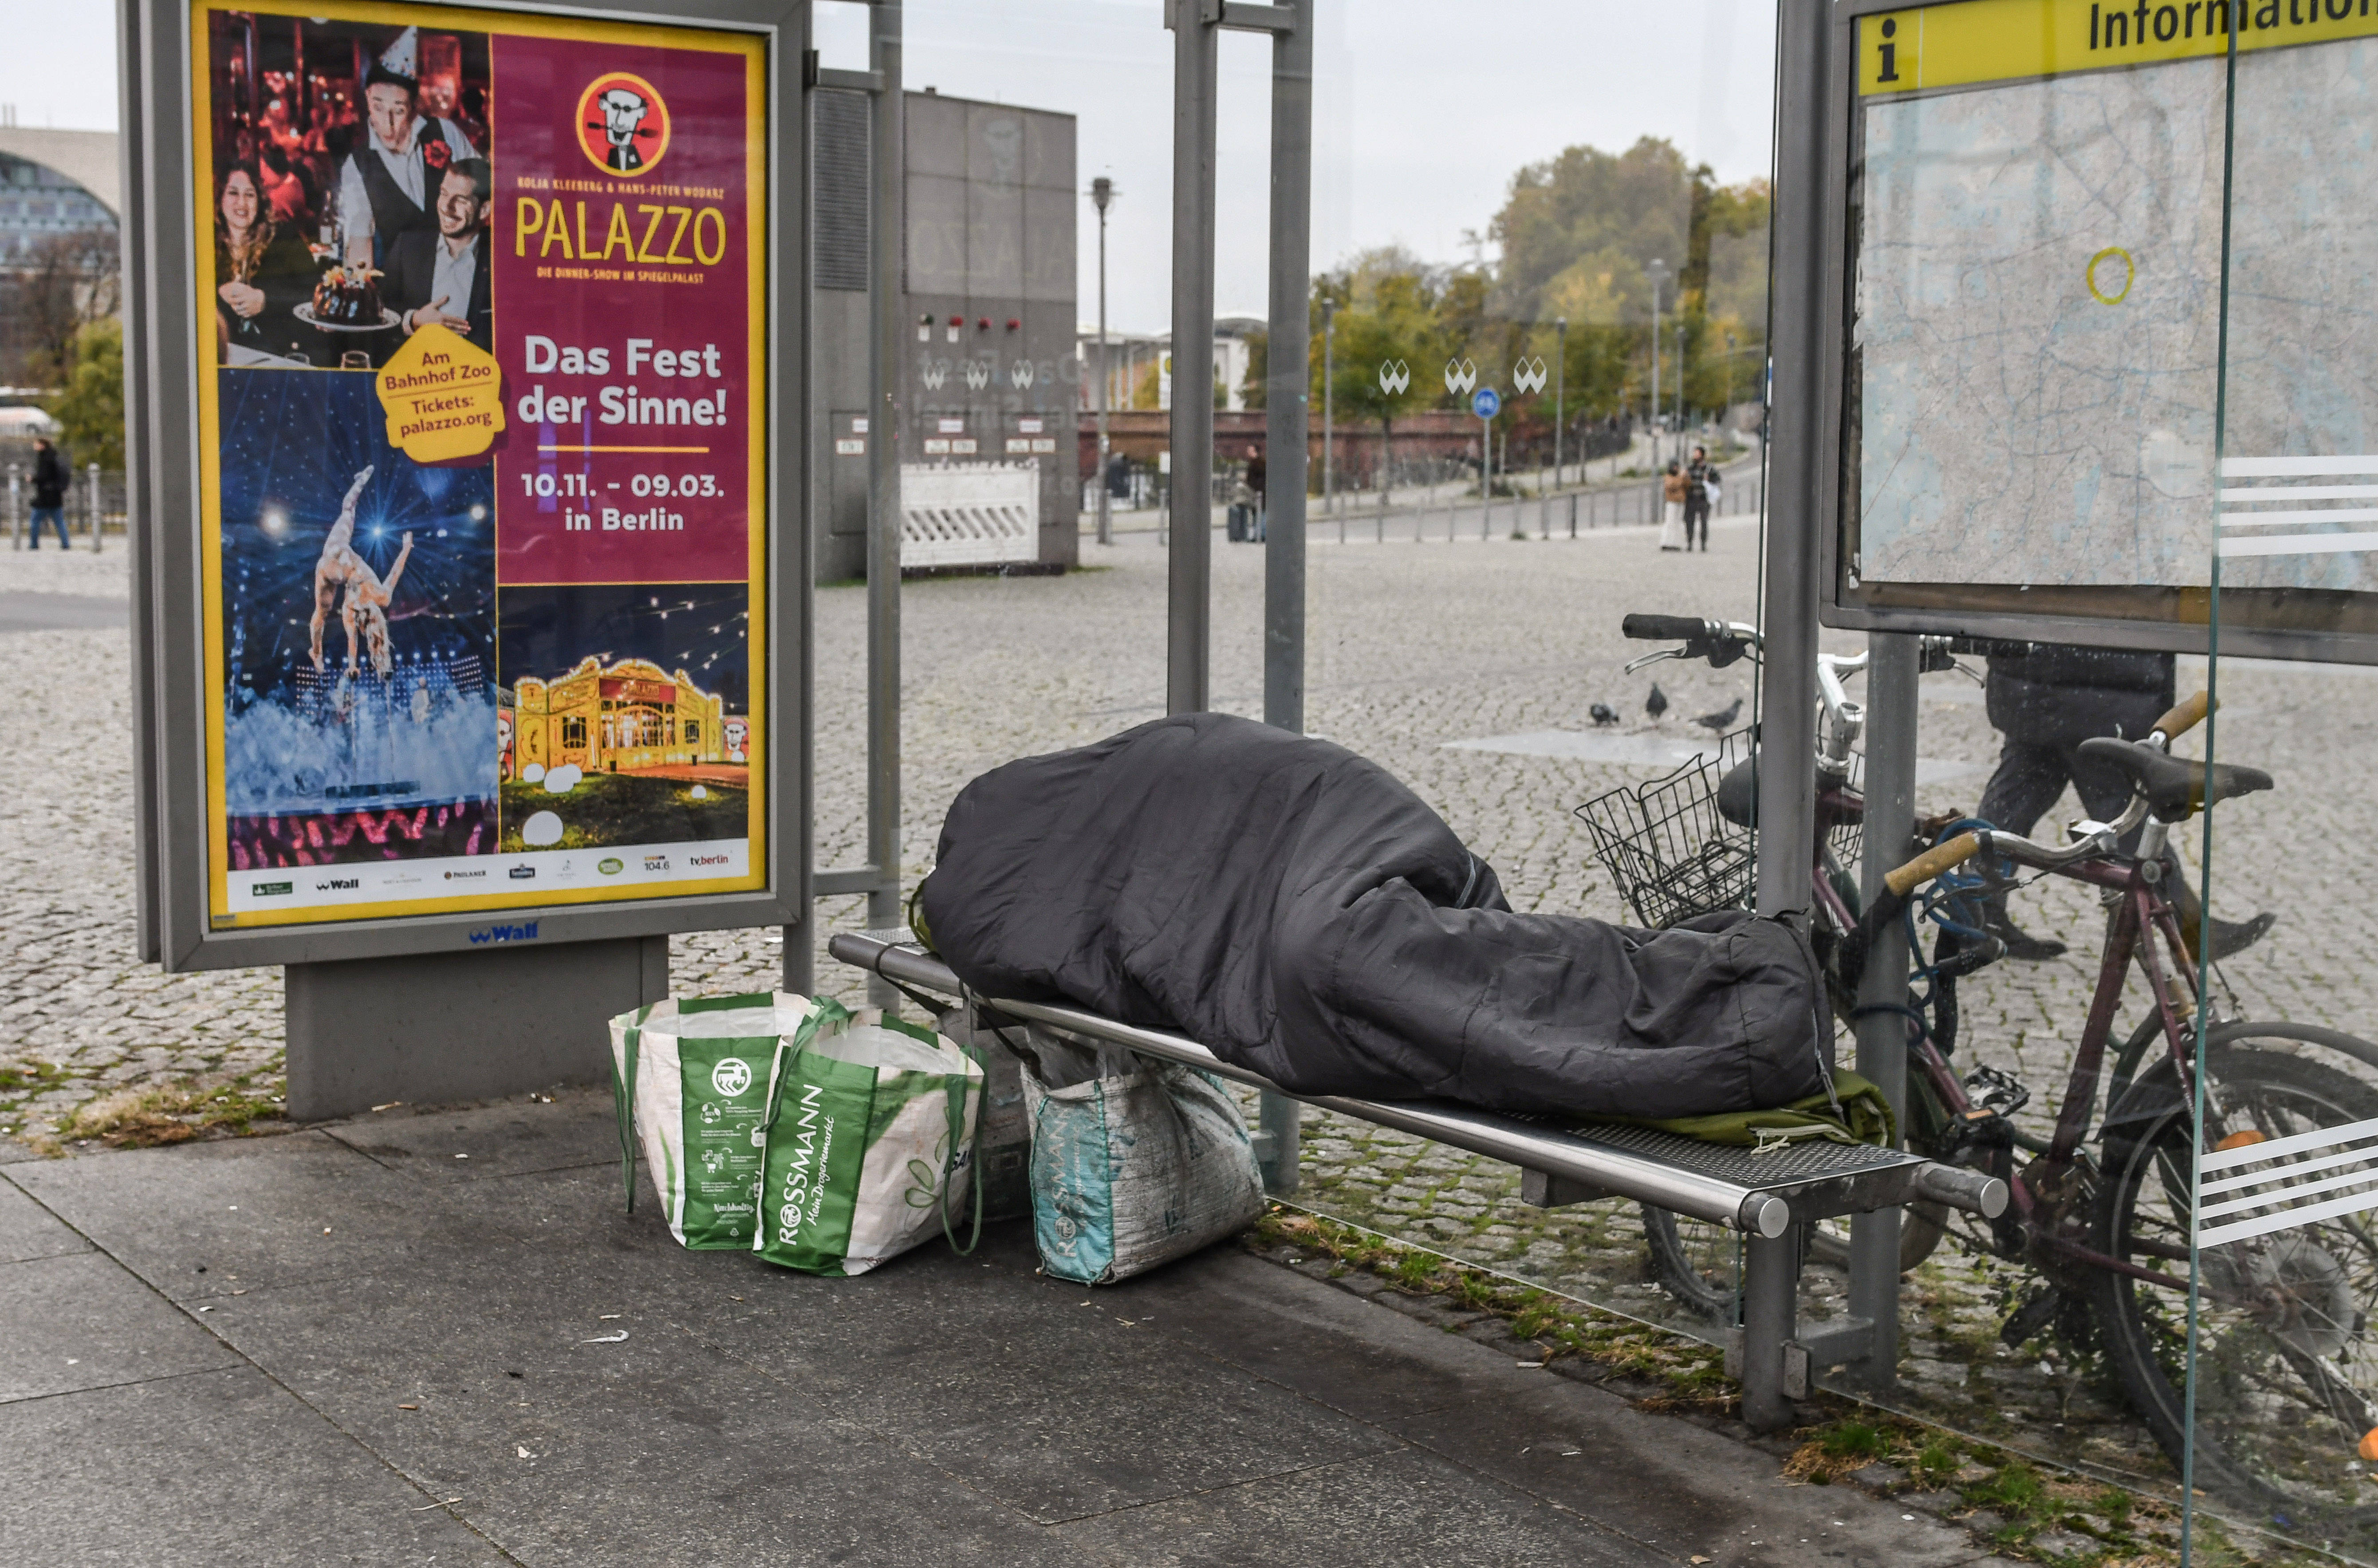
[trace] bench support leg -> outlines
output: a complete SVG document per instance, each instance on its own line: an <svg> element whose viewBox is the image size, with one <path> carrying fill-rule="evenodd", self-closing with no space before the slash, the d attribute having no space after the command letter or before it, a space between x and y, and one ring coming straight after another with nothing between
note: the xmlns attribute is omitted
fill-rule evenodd
<svg viewBox="0 0 2378 1568"><path fill-rule="evenodd" d="M1287 1197L1297 1191L1300 1182L1301 1101L1267 1092L1259 1096L1258 1128L1261 1134L1259 1165L1267 1191L1276 1196Z"/></svg>
<svg viewBox="0 0 2378 1568"><path fill-rule="evenodd" d="M1785 1388L1784 1346L1794 1335L1796 1324L1796 1276L1800 1256L1796 1224L1776 1238L1747 1237L1743 1305L1744 1329L1741 1375L1744 1421L1755 1431L1772 1431L1790 1424L1794 1406Z"/></svg>

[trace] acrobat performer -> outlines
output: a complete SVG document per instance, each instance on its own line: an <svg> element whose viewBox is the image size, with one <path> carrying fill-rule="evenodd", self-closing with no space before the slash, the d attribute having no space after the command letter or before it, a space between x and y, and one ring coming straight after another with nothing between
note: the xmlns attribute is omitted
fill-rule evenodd
<svg viewBox="0 0 2378 1568"><path fill-rule="evenodd" d="M318 674L325 668L323 640L325 627L342 584L350 581L354 569L361 564L352 546L356 505L364 489L376 469L368 465L356 474L338 516L328 534L313 577L314 607L309 625L311 660ZM351 671L356 664L356 629L343 611L341 616L348 629L347 666Z"/></svg>
<svg viewBox="0 0 2378 1568"><path fill-rule="evenodd" d="M388 621L385 613L407 563L413 540L410 530L402 534L400 551L384 583L365 561L350 553L354 563L347 580L346 594L340 615L348 635L349 653L346 667L351 674L356 667L355 643L359 626L375 672L384 676L391 673L393 664Z"/></svg>

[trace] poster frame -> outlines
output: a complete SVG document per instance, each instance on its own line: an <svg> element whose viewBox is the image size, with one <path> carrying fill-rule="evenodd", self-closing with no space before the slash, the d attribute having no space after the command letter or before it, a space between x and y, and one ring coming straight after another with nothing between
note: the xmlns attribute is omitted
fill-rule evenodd
<svg viewBox="0 0 2378 1568"><path fill-rule="evenodd" d="M2150 652L2203 654L2212 652L2216 592L2212 587L2150 584L2066 586L1988 583L1900 585L1855 584L1845 565L1852 557L1844 498L1849 487L1845 395L1856 275L1849 227L1851 174L1858 131L1857 24L1863 17L1919 8L1904 0L1839 0L1829 19L1826 102L1781 106L1783 114L1821 114L1825 134L1823 302L1816 340L1820 348L1821 403L1815 423L1819 442L1810 526L1823 549L1820 617L1824 626L1855 630L1948 634L1985 639L2049 641ZM2318 625L2319 605L2307 604L2301 627L2242 624L2234 614L2221 616L2217 640L2223 655L2378 664L2378 631L2339 630ZM2378 594L2353 594L2367 604L2360 618L2378 615ZM2142 604L2160 607L2160 615L2135 613ZM2224 604L2239 604L2235 591L2224 591Z"/></svg>
<svg viewBox="0 0 2378 1568"><path fill-rule="evenodd" d="M220 926L210 915L209 800L200 432L197 377L212 369L199 355L193 69L200 45L192 0L118 0L126 116L126 292L132 331L126 350L127 455L132 461L133 634L139 922L143 952L171 971L319 963L469 950L495 926L533 929L537 946L734 928L807 925L811 904L811 522L808 505L809 157L805 74L810 29L809 0L643 0L632 11L505 0L405 0L412 6L748 32L766 44L763 363L751 374L766 390L763 568L756 580L767 592L763 744L764 833L760 889L593 903L546 904L270 926Z"/></svg>

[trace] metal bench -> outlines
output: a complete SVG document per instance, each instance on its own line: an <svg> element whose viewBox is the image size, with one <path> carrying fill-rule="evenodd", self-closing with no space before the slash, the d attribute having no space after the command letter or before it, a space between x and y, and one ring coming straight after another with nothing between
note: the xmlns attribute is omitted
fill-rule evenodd
<svg viewBox="0 0 2378 1568"><path fill-rule="evenodd" d="M1123 1023L1074 1008L994 998L975 998L990 1009L1205 1070L1218 1076L1519 1167L1524 1202L1546 1208L1615 1197L1645 1203L1743 1232L1747 1239L1741 1325L1727 1347L1728 1371L1741 1380L1745 1420L1756 1430L1773 1430L1790 1422L1792 1399L1805 1396L1816 1371L1865 1359L1874 1341L1872 1322L1850 1316L1804 1325L1796 1323L1800 1225L1928 1199L1995 1218L2008 1204L2007 1185L1997 1178L1888 1149L1806 1140L1771 1152L1707 1143L1651 1130L1510 1117L1444 1101L1375 1101L1332 1095L1294 1095L1181 1035ZM836 933L827 944L835 959L919 991L959 1001L962 988L949 967L904 932Z"/></svg>

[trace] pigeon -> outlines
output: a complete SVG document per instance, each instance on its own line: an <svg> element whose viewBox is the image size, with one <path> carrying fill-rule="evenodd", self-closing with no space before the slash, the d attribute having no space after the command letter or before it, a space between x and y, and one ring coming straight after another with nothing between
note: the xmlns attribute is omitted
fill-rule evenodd
<svg viewBox="0 0 2378 1568"><path fill-rule="evenodd" d="M1591 705L1590 714L1596 726L1606 726L1618 723L1620 715L1605 703L1596 701Z"/></svg>
<svg viewBox="0 0 2378 1568"><path fill-rule="evenodd" d="M1716 733L1723 733L1735 724L1742 707L1742 700L1738 696L1725 710L1699 716L1693 722L1697 724Z"/></svg>
<svg viewBox="0 0 2378 1568"><path fill-rule="evenodd" d="M1655 681L1651 688L1645 705L1645 711L1655 721L1661 718L1669 708L1669 700Z"/></svg>

